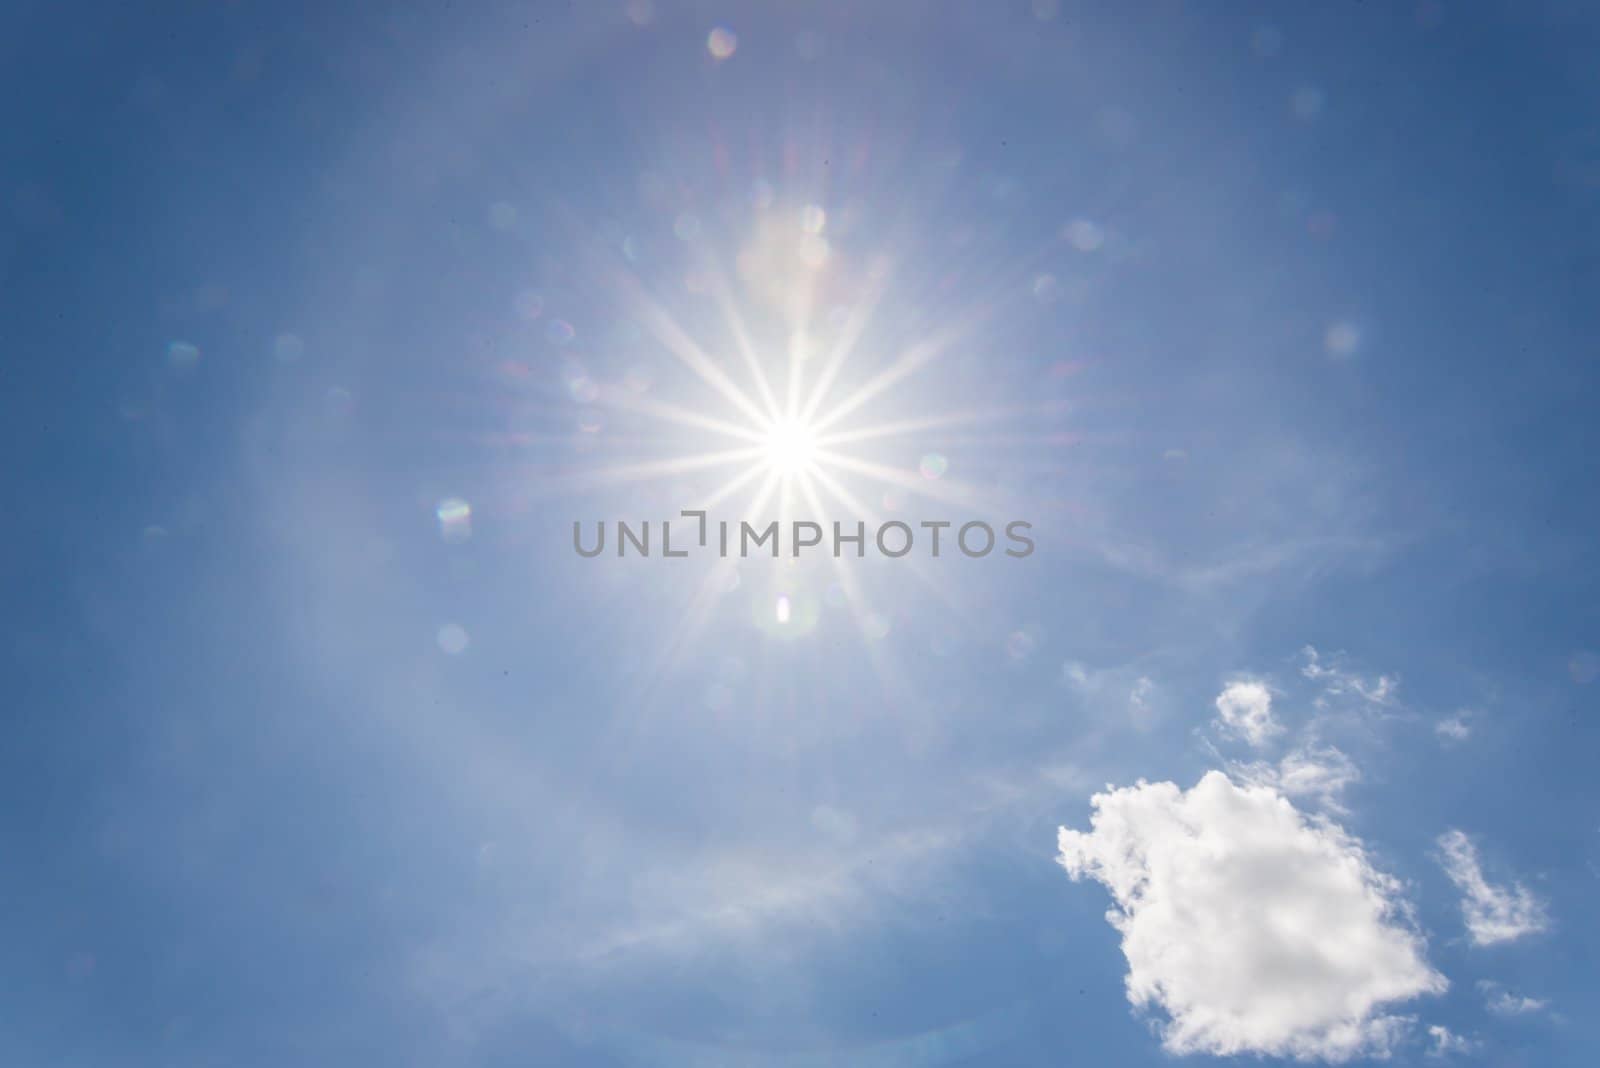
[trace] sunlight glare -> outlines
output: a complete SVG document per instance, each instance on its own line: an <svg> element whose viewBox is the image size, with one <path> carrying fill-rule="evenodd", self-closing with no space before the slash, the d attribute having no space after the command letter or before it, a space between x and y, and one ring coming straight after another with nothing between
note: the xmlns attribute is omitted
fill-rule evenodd
<svg viewBox="0 0 1600 1068"><path fill-rule="evenodd" d="M810 467L816 454L817 444L816 438L809 426L795 420L781 420L770 425L763 446L764 459L769 468L783 474L799 474Z"/></svg>

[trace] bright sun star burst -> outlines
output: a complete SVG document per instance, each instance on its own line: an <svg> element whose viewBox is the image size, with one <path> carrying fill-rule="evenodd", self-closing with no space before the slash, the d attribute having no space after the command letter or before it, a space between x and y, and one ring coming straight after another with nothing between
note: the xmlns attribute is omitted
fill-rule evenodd
<svg viewBox="0 0 1600 1068"><path fill-rule="evenodd" d="M815 457L817 445L816 435L808 425L801 421L793 419L783 419L773 422L767 429L763 444L763 457L768 469L783 475L799 474L809 468Z"/></svg>

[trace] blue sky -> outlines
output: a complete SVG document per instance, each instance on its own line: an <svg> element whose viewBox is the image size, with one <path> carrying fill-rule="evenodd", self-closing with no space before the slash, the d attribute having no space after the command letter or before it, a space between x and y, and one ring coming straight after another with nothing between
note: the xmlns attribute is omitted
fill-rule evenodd
<svg viewBox="0 0 1600 1068"><path fill-rule="evenodd" d="M1131 1065L1205 1061L1593 1064L1600 855L1596 513L1600 20L1581 5L714 4L581 4L11 6L4 38L0 338L5 354L7 743L0 751L0 1061L44 1065ZM750 559L577 556L572 523L659 522L706 503L732 520L1031 522L1032 555Z"/></svg>

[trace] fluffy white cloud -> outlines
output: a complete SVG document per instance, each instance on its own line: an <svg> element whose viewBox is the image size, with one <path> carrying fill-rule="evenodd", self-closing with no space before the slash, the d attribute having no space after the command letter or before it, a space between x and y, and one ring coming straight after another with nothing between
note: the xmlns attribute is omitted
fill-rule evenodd
<svg viewBox="0 0 1600 1068"><path fill-rule="evenodd" d="M1471 736L1472 729L1463 712L1441 720L1435 723L1435 731L1440 740L1448 744L1462 742Z"/></svg>
<svg viewBox="0 0 1600 1068"><path fill-rule="evenodd" d="M1264 683L1253 679L1241 679L1229 683L1215 700L1220 723L1224 728L1247 741L1253 746L1259 747L1284 730L1272 715L1272 693Z"/></svg>
<svg viewBox="0 0 1600 1068"><path fill-rule="evenodd" d="M1214 770L1187 792L1170 782L1138 784L1094 795L1091 832L1060 828L1058 860L1073 879L1093 878L1109 888L1115 903L1107 918L1118 929L1129 968L1125 986L1132 1005L1164 1009L1163 1044L1171 1053L1260 1054L1338 1061L1361 1055L1383 1055L1401 1039L1411 1021L1384 1011L1392 1004L1446 989L1447 981L1426 963L1421 939L1409 928L1397 883L1372 868L1359 842L1328 821L1306 818L1283 795L1266 786L1240 786Z"/></svg>
<svg viewBox="0 0 1600 1068"><path fill-rule="evenodd" d="M1541 1011L1549 1007L1546 1000L1524 996L1508 990L1501 984L1486 979L1477 983L1479 990L1484 994L1486 1008L1493 1014L1503 1016L1523 1015Z"/></svg>
<svg viewBox="0 0 1600 1068"><path fill-rule="evenodd" d="M1462 906L1464 921L1473 942L1481 946L1510 941L1546 929L1548 921L1544 905L1533 893L1520 883L1503 886L1490 883L1483 873L1476 847L1464 832L1453 828L1439 837L1440 862L1446 873L1463 895Z"/></svg>

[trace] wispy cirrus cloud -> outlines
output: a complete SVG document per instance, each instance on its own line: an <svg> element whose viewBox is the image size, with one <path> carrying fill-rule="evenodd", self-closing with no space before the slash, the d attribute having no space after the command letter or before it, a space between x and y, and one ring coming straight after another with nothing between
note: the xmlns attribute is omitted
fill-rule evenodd
<svg viewBox="0 0 1600 1068"><path fill-rule="evenodd" d="M1385 707L1395 704L1399 680L1395 676L1384 674L1371 678L1363 676L1345 666L1342 657L1336 654L1326 658L1314 646L1308 645L1302 649L1303 662L1301 676L1319 683L1324 691L1314 700L1319 708L1326 708L1336 699L1343 697L1353 698L1369 705Z"/></svg>
<svg viewBox="0 0 1600 1068"><path fill-rule="evenodd" d="M1427 1029L1430 1044L1426 1055L1431 1058L1440 1059L1460 1055L1467 1055L1475 1052L1482 1047L1479 1041L1456 1033L1442 1025L1430 1025Z"/></svg>
<svg viewBox="0 0 1600 1068"><path fill-rule="evenodd" d="M1343 812L1342 795L1347 788L1361 780L1360 770L1342 750L1332 746L1305 745L1292 750L1275 763L1263 761L1229 764L1230 771L1244 783L1268 787L1292 799L1305 799L1321 809L1336 812Z"/></svg>
<svg viewBox="0 0 1600 1068"><path fill-rule="evenodd" d="M1477 848L1469 837L1460 829L1451 829L1437 839L1440 864L1461 893L1463 918L1473 943L1482 946L1512 941L1547 929L1549 921L1545 904L1520 882L1498 885L1489 881L1483 871Z"/></svg>
<svg viewBox="0 0 1600 1068"><path fill-rule="evenodd" d="M1482 980L1477 985L1479 991L1483 994L1487 1010L1494 1015L1505 1017L1532 1014L1546 1010L1549 1004L1547 1000L1527 996L1508 989L1502 984L1489 980Z"/></svg>

